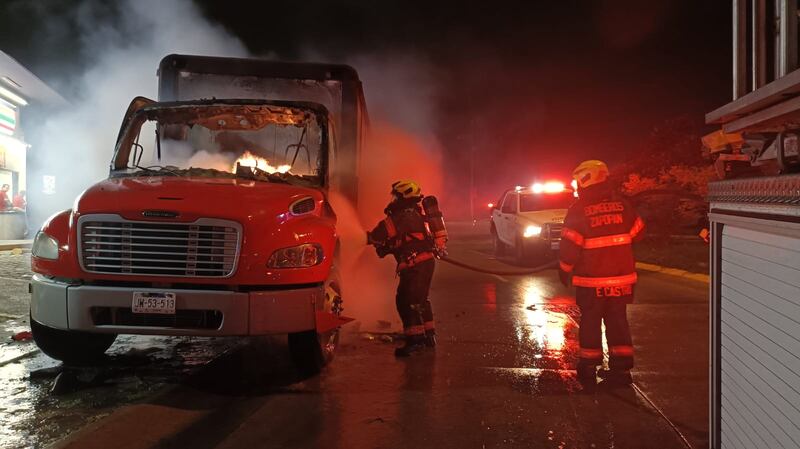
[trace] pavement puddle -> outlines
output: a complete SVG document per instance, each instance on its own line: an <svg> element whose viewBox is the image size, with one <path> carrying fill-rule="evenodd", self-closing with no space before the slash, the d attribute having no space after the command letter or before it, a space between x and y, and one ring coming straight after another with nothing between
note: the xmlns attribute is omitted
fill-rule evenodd
<svg viewBox="0 0 800 449"><path fill-rule="evenodd" d="M109 351L105 360L95 366L67 367L41 353L32 341L7 343L0 345L0 434L0 449L20 449L46 446L125 405L145 400L168 386L184 382L211 361L237 344L238 339L212 338L120 336Z"/></svg>

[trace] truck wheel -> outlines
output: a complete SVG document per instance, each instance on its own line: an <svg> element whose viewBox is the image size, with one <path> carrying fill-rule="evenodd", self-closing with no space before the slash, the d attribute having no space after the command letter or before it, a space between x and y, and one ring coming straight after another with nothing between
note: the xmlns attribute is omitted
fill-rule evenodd
<svg viewBox="0 0 800 449"><path fill-rule="evenodd" d="M289 333L288 340L289 350L293 361L298 371L304 375L313 375L319 373L325 364L325 359L322 352L321 346L320 335L314 330L295 333Z"/></svg>
<svg viewBox="0 0 800 449"><path fill-rule="evenodd" d="M47 355L68 364L80 365L95 362L101 359L108 348L112 345L116 338L116 334L91 333L85 332L59 330L41 324L32 319L30 321L33 338L38 347Z"/></svg>
<svg viewBox="0 0 800 449"><path fill-rule="evenodd" d="M334 353L339 341L339 329L334 329L328 332L318 333L314 330L288 334L288 340L289 350L294 363L298 370L305 375L313 375L319 373L323 367L333 359ZM339 270L334 266L324 286L325 302L323 306L324 311L339 316L343 310Z"/></svg>

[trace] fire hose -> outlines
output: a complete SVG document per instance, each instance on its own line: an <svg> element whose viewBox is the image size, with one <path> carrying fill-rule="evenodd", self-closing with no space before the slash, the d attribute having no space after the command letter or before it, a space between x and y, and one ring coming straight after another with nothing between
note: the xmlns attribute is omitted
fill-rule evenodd
<svg viewBox="0 0 800 449"><path fill-rule="evenodd" d="M545 270L557 267L559 262L553 261L531 268L524 270L493 270L479 267L455 260L448 257L442 257L440 260L465 269L481 273L504 276L521 276L535 274Z"/></svg>

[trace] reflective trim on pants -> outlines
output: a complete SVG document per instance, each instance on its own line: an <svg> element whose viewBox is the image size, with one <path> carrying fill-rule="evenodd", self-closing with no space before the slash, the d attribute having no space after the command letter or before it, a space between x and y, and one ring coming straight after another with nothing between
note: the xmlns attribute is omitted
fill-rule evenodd
<svg viewBox="0 0 800 449"><path fill-rule="evenodd" d="M618 346L610 346L609 349L610 356L615 357L633 357L634 353L634 349L633 346L625 345Z"/></svg>
<svg viewBox="0 0 800 449"><path fill-rule="evenodd" d="M581 347L579 350L579 358L591 360L598 360L602 359L603 355L602 349L596 348L585 348Z"/></svg>
<svg viewBox="0 0 800 449"><path fill-rule="evenodd" d="M579 342L582 354L583 348L588 349L587 356L591 355L592 350L596 351L603 345L603 324L605 324L605 334L609 349L609 368L613 369L628 370L632 368L634 363L634 354L629 325L627 318L627 303L612 299L598 298L595 294L595 289L578 288L576 298L581 310L579 333ZM580 358L578 363L589 364L590 360ZM598 362L602 359L593 359Z"/></svg>
<svg viewBox="0 0 800 449"><path fill-rule="evenodd" d="M418 326L413 326L406 328L405 329L405 335L413 336L416 335L422 335L425 333L425 329L423 325L416 325Z"/></svg>

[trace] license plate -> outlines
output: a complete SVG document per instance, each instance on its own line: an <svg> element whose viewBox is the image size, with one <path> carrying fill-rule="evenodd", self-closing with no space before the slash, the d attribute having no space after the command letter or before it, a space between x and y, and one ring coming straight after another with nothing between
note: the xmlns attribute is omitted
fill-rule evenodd
<svg viewBox="0 0 800 449"><path fill-rule="evenodd" d="M560 242L551 242L551 250L558 250L560 246Z"/></svg>
<svg viewBox="0 0 800 449"><path fill-rule="evenodd" d="M132 312L146 314L175 314L176 296L174 293L159 292L133 292Z"/></svg>

